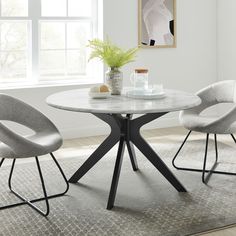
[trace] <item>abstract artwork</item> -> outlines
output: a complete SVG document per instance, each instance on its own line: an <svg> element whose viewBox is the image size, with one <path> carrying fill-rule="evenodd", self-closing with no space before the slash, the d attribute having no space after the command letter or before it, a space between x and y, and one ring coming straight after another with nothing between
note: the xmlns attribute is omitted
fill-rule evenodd
<svg viewBox="0 0 236 236"><path fill-rule="evenodd" d="M139 47L176 47L176 0L139 0Z"/></svg>

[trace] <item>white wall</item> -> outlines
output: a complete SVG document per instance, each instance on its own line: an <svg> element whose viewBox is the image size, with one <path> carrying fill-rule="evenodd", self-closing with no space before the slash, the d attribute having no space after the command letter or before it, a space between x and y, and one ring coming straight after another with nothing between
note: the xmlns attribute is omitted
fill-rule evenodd
<svg viewBox="0 0 236 236"><path fill-rule="evenodd" d="M216 0L177 0L177 49L142 49L139 54L137 61L125 67L125 78L128 82L129 75L133 68L138 67L148 67L150 70L150 77L152 81L163 83L165 87L184 90L193 92L216 80ZM137 45L138 25L137 18L138 4L138 0L104 0L104 9L105 13L104 26L104 32L115 42L125 47L133 47Z"/></svg>
<svg viewBox="0 0 236 236"><path fill-rule="evenodd" d="M126 86L129 80L129 75L135 67L145 67L149 68L151 81L157 83L163 83L166 88L176 89L193 92L215 81L217 76L216 69L216 0L177 0L177 49L141 49L136 62L129 65L124 68L124 78ZM49 107L45 103L45 98L49 95L58 91L77 88L77 86L69 86L65 87L58 87L6 90L0 92L6 92L23 100L31 104L39 109L52 119L66 138L71 138L80 136L91 135L107 132L106 126L95 118L90 115L73 113L54 109ZM104 0L104 36L109 36L110 39L118 44L127 48L137 46L138 24L138 0ZM171 114L152 125L158 126L177 125L177 114Z"/></svg>
<svg viewBox="0 0 236 236"><path fill-rule="evenodd" d="M217 62L218 80L236 80L236 64L235 66L236 58L236 13L235 15L236 7L236 0L218 0L217 5L218 3L217 12L218 16L218 20L217 25L218 25L217 32L217 45L218 49Z"/></svg>

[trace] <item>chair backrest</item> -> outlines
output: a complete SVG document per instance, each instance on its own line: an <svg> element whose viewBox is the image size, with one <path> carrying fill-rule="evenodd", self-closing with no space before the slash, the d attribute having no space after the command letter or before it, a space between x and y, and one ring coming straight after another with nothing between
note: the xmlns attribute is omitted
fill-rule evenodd
<svg viewBox="0 0 236 236"><path fill-rule="evenodd" d="M232 80L226 80L228 81L223 81L212 84L202 89L196 93L201 99L202 101L200 105L181 112L180 116L193 113L195 114L199 114L207 108L220 103L236 103L236 81Z"/></svg>
<svg viewBox="0 0 236 236"><path fill-rule="evenodd" d="M232 80L226 80L228 81L223 81L215 83L197 92L197 95L200 96L203 101L204 102L217 104L218 103L235 103L236 101L236 92L235 88L236 84L236 81Z"/></svg>
<svg viewBox="0 0 236 236"><path fill-rule="evenodd" d="M39 132L43 130L48 130L55 129L57 130L53 123L44 115L40 112L31 106L15 98L5 94L0 94L0 120L6 120L15 122L25 126L37 132Z"/></svg>

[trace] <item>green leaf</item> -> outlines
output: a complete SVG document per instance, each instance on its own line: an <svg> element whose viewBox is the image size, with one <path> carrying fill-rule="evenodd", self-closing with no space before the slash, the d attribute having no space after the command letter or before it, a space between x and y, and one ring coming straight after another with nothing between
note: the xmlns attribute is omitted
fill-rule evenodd
<svg viewBox="0 0 236 236"><path fill-rule="evenodd" d="M101 59L102 61L110 67L120 68L120 67L124 66L124 65L134 61L138 48L133 48L128 50L124 50L119 47L115 45L108 39L107 39L103 41L99 39L94 39L89 41L89 43L88 47L90 47L92 51L91 52L89 59L90 60L97 58Z"/></svg>

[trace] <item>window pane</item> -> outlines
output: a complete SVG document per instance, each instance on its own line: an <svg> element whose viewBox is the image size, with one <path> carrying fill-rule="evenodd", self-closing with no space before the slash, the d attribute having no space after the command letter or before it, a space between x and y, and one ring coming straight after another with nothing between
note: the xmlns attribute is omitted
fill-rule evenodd
<svg viewBox="0 0 236 236"><path fill-rule="evenodd" d="M68 51L67 52L67 73L70 75L76 75L81 74L85 75L86 73L86 67L87 61L86 56L86 52L85 50L81 51L74 50L70 50Z"/></svg>
<svg viewBox="0 0 236 236"><path fill-rule="evenodd" d="M27 76L27 57L25 52L0 52L0 79L13 79L26 78Z"/></svg>
<svg viewBox="0 0 236 236"><path fill-rule="evenodd" d="M43 16L66 16L66 8L67 10L66 3L67 5L66 0L41 0L42 17Z"/></svg>
<svg viewBox="0 0 236 236"><path fill-rule="evenodd" d="M28 0L1 0L1 15L4 16L28 16Z"/></svg>
<svg viewBox="0 0 236 236"><path fill-rule="evenodd" d="M92 8L91 0L68 0L68 14L69 16L73 16L90 17L91 16Z"/></svg>
<svg viewBox="0 0 236 236"><path fill-rule="evenodd" d="M77 49L86 47L87 43L88 45L88 41L90 38L90 23L86 22L71 22L67 24L67 48L72 49Z"/></svg>
<svg viewBox="0 0 236 236"><path fill-rule="evenodd" d="M42 22L41 25L41 49L65 49L65 23L61 22Z"/></svg>
<svg viewBox="0 0 236 236"><path fill-rule="evenodd" d="M60 51L53 50L51 51L41 51L40 56L40 74L44 76L63 76L65 71L65 52L64 50Z"/></svg>
<svg viewBox="0 0 236 236"><path fill-rule="evenodd" d="M0 32L1 36L0 41L0 50L26 50L27 48L27 43L28 27L28 23L26 22L0 22Z"/></svg>

